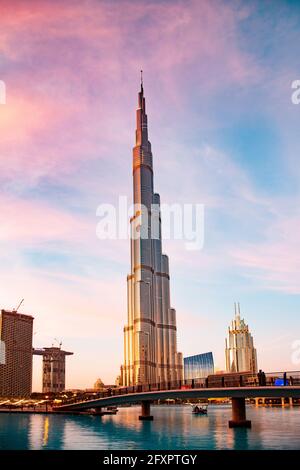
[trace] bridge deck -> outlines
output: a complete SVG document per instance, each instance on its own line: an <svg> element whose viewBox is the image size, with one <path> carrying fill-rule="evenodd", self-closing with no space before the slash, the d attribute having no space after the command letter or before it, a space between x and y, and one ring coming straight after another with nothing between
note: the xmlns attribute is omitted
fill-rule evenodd
<svg viewBox="0 0 300 470"><path fill-rule="evenodd" d="M55 408L57 410L82 410L92 408L98 408L112 406L140 403L144 401L152 401L170 399L197 399L220 398L300 398L300 386L277 386L270 387L248 387L226 388L210 388L167 390L136 393L132 393L124 395L118 395L70 404L61 405Z"/></svg>

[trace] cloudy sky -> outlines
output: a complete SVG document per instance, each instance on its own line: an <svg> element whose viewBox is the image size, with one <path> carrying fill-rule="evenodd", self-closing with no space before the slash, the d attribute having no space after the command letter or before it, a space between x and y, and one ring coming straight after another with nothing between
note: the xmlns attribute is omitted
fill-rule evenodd
<svg viewBox="0 0 300 470"><path fill-rule="evenodd" d="M126 276L129 270L129 243L125 240L100 241L96 237L96 207L103 202L116 204L120 195L132 197L132 174L131 163L140 68L144 69L144 82L155 171L155 188L166 203L200 203L205 205L205 241L202 251L187 251L182 241L164 241L164 250L170 257L172 305L177 309L178 346L185 356L213 350L217 367L224 368L224 342L228 325L233 315L233 303L237 300L255 338L260 368L267 370L298 370L300 365L292 362L293 342L300 339L300 157L299 153L300 107L291 102L291 83L300 77L300 6L298 1L137 0L107 1L0 0L0 79L6 83L7 103L0 106L0 302L2 308L14 308L24 296L25 302L20 311L34 315L34 345L42 348L62 339L63 347L75 353L67 361L67 387L91 387L99 375L105 382L114 382L123 358L123 326L126 321ZM41 359L34 358L34 391L41 388Z"/></svg>

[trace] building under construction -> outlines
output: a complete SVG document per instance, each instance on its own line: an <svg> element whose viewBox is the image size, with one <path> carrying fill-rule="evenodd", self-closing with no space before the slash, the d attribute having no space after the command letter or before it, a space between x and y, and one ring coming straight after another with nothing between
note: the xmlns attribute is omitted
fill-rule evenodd
<svg viewBox="0 0 300 470"><path fill-rule="evenodd" d="M73 355L73 352L68 352L61 349L61 347L53 347L47 347L40 349L34 349L32 354L36 355L43 356L43 393L57 393L61 392L65 390L65 358L69 355Z"/></svg>

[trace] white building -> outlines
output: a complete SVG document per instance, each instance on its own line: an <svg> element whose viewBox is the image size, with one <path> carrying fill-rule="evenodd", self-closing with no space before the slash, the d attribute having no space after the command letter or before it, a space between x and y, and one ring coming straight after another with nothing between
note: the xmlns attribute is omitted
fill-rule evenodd
<svg viewBox="0 0 300 470"><path fill-rule="evenodd" d="M257 374L257 355L252 336L249 331L249 327L245 323L244 319L241 319L240 314L240 305L235 305L235 317L228 329L228 339L226 339L226 349L225 353L226 357L226 372L241 372L250 371Z"/></svg>

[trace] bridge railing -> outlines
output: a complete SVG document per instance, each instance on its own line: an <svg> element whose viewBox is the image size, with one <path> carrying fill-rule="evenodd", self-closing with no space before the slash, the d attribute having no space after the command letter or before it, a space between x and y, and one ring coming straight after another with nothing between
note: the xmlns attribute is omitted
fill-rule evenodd
<svg viewBox="0 0 300 470"><path fill-rule="evenodd" d="M300 385L300 372L296 371L291 371L293 372L278 372L266 373L266 381L268 386L295 386Z"/></svg>
<svg viewBox="0 0 300 470"><path fill-rule="evenodd" d="M242 373L228 373L211 375L205 378L199 378L177 381L171 381L152 384L147 384L124 387L109 388L89 394L79 396L64 400L63 404L69 404L120 395L126 395L132 393L142 393L156 391L184 389L215 388L248 387L269 386L295 386L300 385L300 371L294 371L290 372L275 372L265 373L261 372L254 374L250 372Z"/></svg>

